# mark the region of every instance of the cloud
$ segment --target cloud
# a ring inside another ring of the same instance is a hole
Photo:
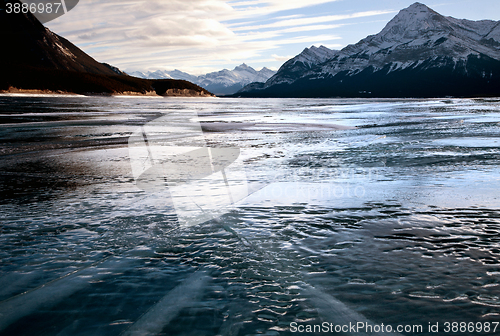
[[[339,36],[323,34],[324,35],[306,36],[300,36],[286,39],[282,39],[275,43],[278,45],[293,44],[302,44],[306,45],[315,44],[323,44],[324,42],[329,41],[341,39]]]
[[[280,33],[288,33],[303,32],[310,31],[325,30],[329,30],[343,26],[343,25],[339,24],[336,24],[332,25],[315,25],[301,26],[284,29],[277,31]]]
[[[274,58],[274,60],[281,62],[285,62],[290,59],[294,57],[295,57],[295,55],[293,56],[281,56],[274,54],[270,55]]]
[[[329,23],[345,19],[372,16],[389,12],[385,11],[361,12],[343,15],[331,15],[305,16],[299,9],[316,5],[336,2],[336,0],[235,0],[231,1],[217,0],[88,0],[79,2],[77,7],[62,17],[49,23],[49,28],[74,42],[99,61],[106,62],[125,69],[163,68],[165,65],[195,72],[196,68],[206,68],[229,62],[248,62],[266,59],[276,62],[280,59],[272,56],[287,45],[307,44],[312,43],[324,44],[341,38],[330,31],[342,25]],[[325,34],[317,34],[316,31],[325,31]],[[283,15],[274,15],[284,11]]]
[[[239,31],[256,30],[269,28],[286,27],[300,27],[306,25],[343,20],[357,18],[379,15],[391,13],[395,11],[366,11],[364,12],[359,12],[351,14],[341,15],[318,16],[314,17],[304,18],[289,19],[262,25],[248,26],[233,28],[233,31]]]
[[[338,1],[340,0],[306,0],[308,1],[300,0],[266,0],[244,1],[235,0],[237,1],[230,1],[227,3],[234,8],[239,10],[237,14],[231,19],[249,17],[255,17],[272,14],[283,11],[295,9],[299,9]]]

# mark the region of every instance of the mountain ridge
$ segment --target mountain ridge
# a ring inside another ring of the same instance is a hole
[[[291,83],[300,77],[301,72],[309,70],[316,65],[324,62],[334,57],[339,51],[330,49],[322,45],[319,47],[312,46],[309,48],[305,48],[301,53],[284,63],[284,64],[265,84],[266,88],[268,86],[284,83]]]
[[[398,13],[378,34],[370,35],[355,44],[349,45],[339,51],[330,50],[328,59],[319,60],[306,65],[302,62],[299,67],[291,61],[298,58],[301,54],[288,61],[263,85],[243,88],[235,96],[320,97],[412,97],[500,95],[500,21],[485,20],[473,21],[443,16],[422,3],[416,2]],[[457,81],[464,86],[459,88]]]
[[[265,67],[258,71],[244,63],[231,70],[225,69],[198,76],[191,75],[176,69],[172,71],[159,70],[146,72],[146,73],[137,71],[131,72],[129,74],[142,78],[147,78],[151,79],[156,78],[167,78],[188,80],[218,95],[225,95],[232,94],[243,88],[246,85],[255,82],[264,82],[270,78],[276,72]]]

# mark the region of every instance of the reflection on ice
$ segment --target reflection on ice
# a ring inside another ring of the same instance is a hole
[[[193,112],[186,112],[162,117],[152,121],[136,130],[129,139],[129,150],[132,169],[137,185],[147,191],[160,192],[167,189],[177,214],[180,225],[185,227],[202,223],[217,218],[226,213],[238,202],[249,195],[246,177],[241,160],[236,162],[240,154],[240,148],[207,148],[200,124],[197,119],[197,114]],[[188,143],[192,146],[179,145],[179,143]],[[192,147],[193,143],[202,147]]]

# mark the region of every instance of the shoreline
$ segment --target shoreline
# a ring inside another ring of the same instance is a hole
[[[11,86],[8,90],[0,90],[0,96],[14,96],[18,95],[23,96],[67,96],[78,97],[76,96],[87,97],[99,96],[106,97],[159,97],[157,98],[166,97],[186,97],[213,98],[218,96],[207,94],[201,91],[197,91],[189,89],[169,89],[162,95],[157,94],[154,90],[148,91],[144,93],[132,91],[128,91],[111,93],[95,93],[91,92],[82,94],[59,90],[55,91],[51,90],[31,89],[19,89]]]

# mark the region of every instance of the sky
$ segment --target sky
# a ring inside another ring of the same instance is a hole
[[[416,0],[214,0],[80,0],[79,4],[70,12],[46,24],[52,31],[68,39],[100,62],[106,62],[126,71],[180,70],[196,75],[223,69],[231,69],[244,63],[258,70],[265,67],[276,70],[287,60],[298,54],[306,47],[323,45],[332,49],[340,49],[365,37],[377,33],[402,9],[411,5]],[[500,20],[500,0],[420,0],[425,4],[442,15],[473,20],[489,19]]]

